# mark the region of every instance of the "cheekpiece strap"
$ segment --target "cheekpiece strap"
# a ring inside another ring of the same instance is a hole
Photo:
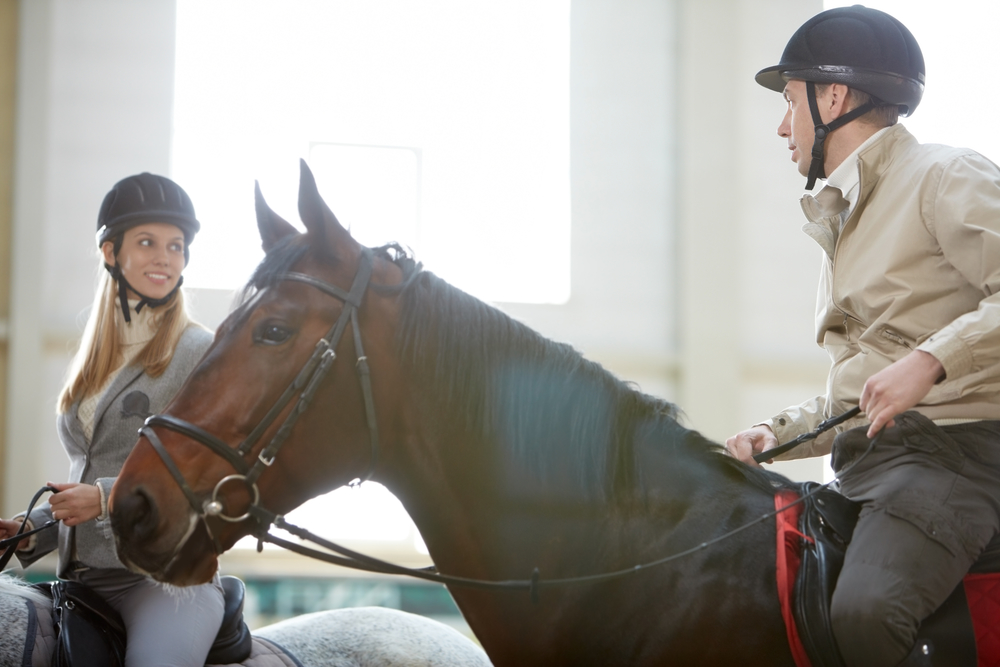
[[[154,299],[143,294],[134,288],[127,280],[117,262],[113,267],[105,263],[104,265],[116,282],[119,302],[126,324],[131,322],[130,310],[128,302],[127,291],[130,290],[140,297],[135,309],[138,314],[144,306],[154,308],[167,304],[183,284],[184,278],[180,276],[176,285],[167,295],[159,299]]]
[[[815,91],[815,81],[806,81],[807,97],[811,115],[815,128],[815,135],[811,153],[812,158],[807,178],[806,190],[812,190],[817,179],[826,177],[824,170],[825,140],[835,130],[863,115],[869,111],[885,104],[870,101],[858,107],[826,124],[822,123]]]

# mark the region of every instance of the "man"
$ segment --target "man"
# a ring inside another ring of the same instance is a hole
[[[806,231],[825,251],[817,308],[817,338],[833,360],[825,393],[730,438],[726,448],[742,461],[816,428],[819,422],[859,404],[865,415],[787,454],[788,458],[824,454],[831,450],[844,494],[864,504],[832,602],[833,629],[846,665],[896,665],[910,653],[919,623],[946,599],[1000,528],[1000,169],[974,151],[918,143],[896,119],[915,111],[924,89],[924,62],[917,42],[901,23],[885,13],[858,6],[828,10],[808,20],[791,38],[778,65],[759,71],[756,82],[785,96],[789,108],[778,128],[810,190],[817,179],[827,178],[819,194],[802,198]],[[882,434],[868,454],[870,438]]]

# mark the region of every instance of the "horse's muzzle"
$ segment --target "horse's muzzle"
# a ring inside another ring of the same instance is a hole
[[[146,490],[140,486],[129,493],[115,494],[111,521],[113,530],[116,536],[128,535],[131,542],[141,543],[154,539],[159,519],[159,513],[154,502]],[[120,550],[121,541],[119,538],[118,542]]]
[[[187,525],[168,530],[154,499],[141,485],[127,492],[117,488],[113,491],[110,515],[119,559],[128,569],[145,574],[159,581],[176,585],[196,585],[210,580],[217,567],[212,539],[203,521],[191,514],[186,515]]]

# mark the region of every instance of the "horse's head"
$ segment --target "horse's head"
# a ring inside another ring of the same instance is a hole
[[[319,196],[312,174],[303,161],[299,197],[299,214],[308,232],[302,234],[268,208],[257,189],[258,226],[266,256],[246,289],[244,302],[220,326],[213,345],[162,415],[151,417],[116,481],[109,503],[120,558],[127,565],[163,581],[184,585],[205,582],[215,573],[217,555],[256,529],[259,509],[282,514],[314,496],[355,479],[369,479],[377,469],[379,440],[392,441],[392,425],[377,418],[394,413],[396,358],[394,343],[398,285],[417,269],[408,261],[394,261],[389,252],[374,252],[357,244]],[[369,373],[381,381],[369,382]]]

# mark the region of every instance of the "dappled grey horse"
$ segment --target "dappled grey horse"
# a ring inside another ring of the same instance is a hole
[[[294,618],[264,627],[254,633],[254,653],[242,665],[249,667],[435,667],[489,667],[490,663],[485,654],[478,646],[455,630],[439,622],[397,610],[375,607],[367,607],[319,612]],[[17,578],[7,575],[0,576],[0,667],[19,667],[27,663],[34,667],[46,667],[50,662],[54,639],[49,600]],[[29,638],[30,619],[33,615],[36,620]],[[30,655],[30,662],[24,663],[25,655]]]

